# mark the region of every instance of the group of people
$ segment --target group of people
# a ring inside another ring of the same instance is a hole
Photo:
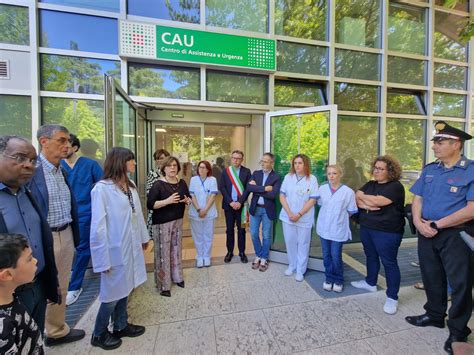
[[[397,312],[401,273],[396,260],[405,225],[405,190],[400,181],[401,165],[391,156],[376,157],[370,166],[373,179],[354,191],[341,182],[344,172],[338,164],[326,166],[327,183],[320,185],[311,171],[310,159],[304,153],[292,157],[290,172],[282,179],[273,169],[275,158],[272,153],[264,153],[260,162],[262,169],[252,172],[242,165],[245,154],[237,149],[231,153],[231,164],[222,170],[218,183],[209,161],[200,161],[188,185],[180,176],[181,163],[162,148],[154,153],[156,168],[148,174],[147,189],[148,229],[143,216],[137,188],[129,176],[135,172],[135,155],[130,149],[114,147],[106,155],[103,170],[95,161],[76,155],[81,142],[63,126],[46,125],[39,128],[37,135],[41,150],[39,157],[29,141],[19,136],[0,136],[0,324],[0,352],[43,353],[43,331],[48,346],[80,340],[85,334],[83,330],[69,328],[65,321],[65,305],[73,303],[79,296],[85,268],[92,257],[93,270],[101,275],[100,304],[90,344],[109,350],[119,347],[123,336],[136,337],[145,333],[145,327],[128,323],[127,302],[132,290],[145,282],[147,277],[143,252],[153,239],[154,251],[154,280],[161,295],[170,298],[172,284],[185,288],[182,266],[182,241],[183,217],[187,206],[198,268],[210,266],[214,224],[217,215],[216,196],[220,191],[226,223],[226,264],[234,257],[236,228],[238,253],[241,263],[249,262],[245,250],[245,234],[248,221],[255,252],[250,268],[264,272],[268,269],[272,226],[276,219],[281,219],[288,260],[285,276],[295,275],[296,281],[303,281],[308,264],[313,226],[320,237],[325,273],[322,289],[342,293],[344,286],[342,247],[351,238],[350,217],[360,223],[360,236],[366,257],[367,275],[363,280],[351,282],[352,286],[373,292],[377,290],[377,279],[381,263],[384,267],[387,284],[384,312],[393,314]],[[462,155],[463,143],[472,136],[441,121],[436,124],[432,147],[438,161],[427,165],[411,190],[415,195],[412,208],[413,222],[419,232],[418,247],[422,277],[427,297],[426,314],[406,317],[407,322],[416,326],[444,327],[447,307],[447,281],[453,287],[448,323],[450,334],[444,349],[452,353],[452,342],[466,340],[471,331],[467,326],[472,310],[472,252],[458,235],[462,229],[472,235],[474,230],[474,163]],[[316,203],[320,208],[316,223],[314,219]],[[277,214],[277,200],[281,203],[281,212]],[[77,257],[72,265],[74,249]]]

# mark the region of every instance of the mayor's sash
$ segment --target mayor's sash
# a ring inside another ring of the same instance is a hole
[[[231,166],[227,167],[227,172],[233,186],[237,192],[238,198],[240,198],[244,192],[244,187],[237,173],[237,171],[234,166]],[[249,213],[248,204],[245,200],[242,205],[241,216],[241,227],[245,227],[249,220]]]

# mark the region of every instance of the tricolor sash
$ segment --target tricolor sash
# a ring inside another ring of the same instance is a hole
[[[229,177],[233,186],[237,192],[238,198],[240,198],[244,192],[244,187],[237,173],[237,171],[234,166],[230,166],[226,169]],[[249,214],[248,203],[245,201],[242,206],[241,217],[241,227],[245,227],[249,220]]]

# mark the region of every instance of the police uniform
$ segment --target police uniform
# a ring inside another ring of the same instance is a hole
[[[474,162],[461,155],[460,159],[454,166],[447,168],[439,161],[428,164],[423,170],[421,175],[409,191],[422,198],[422,207],[421,216],[424,220],[433,221],[430,226],[439,232],[432,238],[427,238],[420,234],[418,240],[418,250],[422,277],[428,302],[424,306],[427,315],[438,327],[444,327],[447,305],[447,278],[452,288],[452,301],[449,313],[448,325],[451,336],[461,340],[465,339],[471,332],[467,325],[472,313],[472,252],[459,235],[463,230],[472,235],[474,231],[474,219],[464,224],[442,229],[437,228],[436,221],[450,215],[466,206],[469,201],[474,201]],[[436,133],[433,140],[448,139],[467,140],[472,138],[469,134],[450,126],[441,120],[436,125]],[[407,321],[415,325],[421,325],[415,323],[419,317],[407,317]],[[448,348],[451,350],[451,341]]]

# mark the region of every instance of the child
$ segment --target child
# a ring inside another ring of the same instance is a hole
[[[15,289],[19,286],[33,281],[37,267],[37,260],[32,256],[32,252],[25,237],[15,234],[0,234],[0,354],[44,354],[43,341],[40,330],[35,322],[28,313],[26,309],[13,294]]]

